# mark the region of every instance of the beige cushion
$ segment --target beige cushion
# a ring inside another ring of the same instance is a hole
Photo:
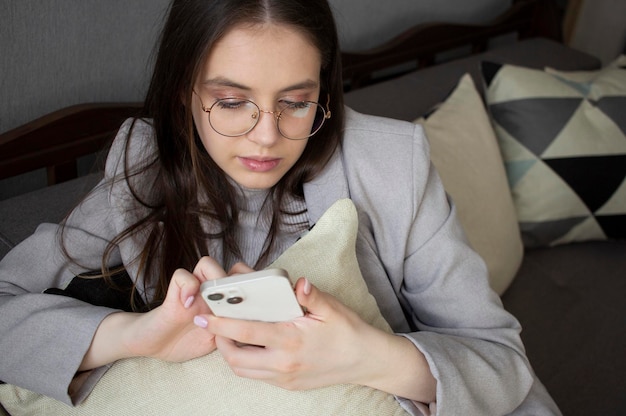
[[[46,415],[116,415],[276,415],[402,415],[406,414],[392,395],[367,387],[352,385],[338,385],[306,391],[287,391],[264,383],[235,376],[217,351],[204,357],[179,364],[144,358],[122,360],[115,363],[81,405],[71,408],[55,400],[9,385],[0,385],[0,401],[11,414]],[[380,313],[375,300],[369,293],[360,273],[355,253],[355,244],[357,229],[357,214],[352,201],[345,199],[336,202],[317,223],[312,231],[285,252],[271,267],[284,267],[294,279],[305,276],[320,289],[330,292],[366,320],[379,328],[390,331],[389,327]]]
[[[441,177],[446,191],[450,194],[458,209],[458,215],[473,248],[480,254],[487,264],[491,286],[498,294],[502,294],[511,283],[521,263],[523,256],[523,248],[514,207],[496,137],[481,99],[470,76],[465,74],[451,95],[432,113],[425,119],[415,120],[424,126],[431,148],[431,158]]]

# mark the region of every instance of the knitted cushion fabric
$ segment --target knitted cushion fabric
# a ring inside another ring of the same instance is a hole
[[[102,415],[298,415],[402,415],[406,413],[392,395],[371,388],[354,385],[337,385],[305,391],[289,391],[258,381],[238,377],[234,375],[218,351],[184,363],[170,363],[148,358],[137,358],[118,361],[108,370],[84,402],[73,408],[53,399],[10,385],[0,385],[0,401],[12,415],[33,415],[95,416]],[[371,324],[388,332],[390,328],[380,313],[375,300],[369,293],[358,266],[355,251],[358,220],[356,210],[351,200],[345,199],[338,201],[327,211],[310,232],[286,251],[270,267],[285,268],[294,280],[304,275],[320,289],[331,293]]]
[[[429,141],[431,159],[441,177],[445,190],[449,193],[457,208],[459,219],[464,228],[471,246],[480,254],[488,267],[490,286],[501,295],[511,284],[522,261],[523,248],[516,215],[496,137],[482,100],[469,74],[465,74],[448,98],[424,118],[414,121],[423,125]]]

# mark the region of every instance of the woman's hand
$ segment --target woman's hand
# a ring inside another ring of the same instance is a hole
[[[214,335],[194,324],[194,317],[199,315],[206,316],[211,312],[199,295],[199,288],[203,281],[227,276],[226,272],[211,258],[205,256],[198,263],[192,273],[182,269],[177,270],[173,275],[163,304],[147,313],[135,313],[119,312],[111,314],[104,319],[97,330],[91,345],[80,366],[80,370],[88,370],[124,358],[139,356],[153,357],[168,361],[181,362],[208,354],[216,348]],[[233,267],[233,273],[248,269],[241,265]]]
[[[362,321],[359,316],[332,296],[316,289],[305,279],[300,279],[296,285],[296,293],[299,303],[308,310],[306,316],[290,322],[269,323],[220,318],[210,315],[203,317],[208,331],[215,335],[216,346],[237,376],[261,380],[291,390],[301,390],[343,383],[366,385],[397,395],[428,403],[435,400],[436,383],[423,355],[408,339],[381,331]]]
[[[144,314],[139,314],[132,324],[127,327],[128,338],[126,344],[132,356],[146,356],[174,362],[181,362],[207,354],[216,349],[214,335],[206,331],[199,331],[193,320],[196,315],[210,313],[209,308],[198,295],[200,284],[205,280],[201,264],[207,261],[200,261],[192,273],[180,268],[173,275],[164,302],[158,307]],[[223,270],[217,266],[224,276]]]

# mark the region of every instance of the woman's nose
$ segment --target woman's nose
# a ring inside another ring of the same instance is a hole
[[[259,114],[257,123],[253,129],[246,135],[249,140],[265,147],[269,147],[275,144],[277,141],[283,139],[278,129],[276,113],[261,110]]]

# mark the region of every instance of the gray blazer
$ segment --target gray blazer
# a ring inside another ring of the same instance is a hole
[[[437,401],[431,408],[441,414],[495,415],[511,413],[541,415],[560,414],[553,401],[533,374],[519,336],[520,324],[504,310],[498,296],[489,288],[486,268],[480,257],[471,249],[457,220],[453,203],[449,200],[429,159],[428,144],[420,127],[410,123],[362,115],[347,109],[347,121],[342,145],[320,176],[303,187],[310,221],[313,225],[334,201],[348,197],[355,203],[359,216],[357,255],[363,275],[384,316],[395,331],[410,339],[425,355],[438,382]],[[42,224],[35,233],[6,255],[0,264],[0,379],[69,403],[82,402],[108,367],[94,370],[81,388],[70,396],[68,388],[100,322],[114,310],[94,306],[69,298],[41,293],[49,287],[64,288],[77,273],[99,268],[105,245],[143,211],[132,198],[124,182],[117,182],[112,186],[99,185],[69,217],[65,244],[81,266],[67,262],[59,249],[57,224]],[[150,125],[138,122],[127,154],[133,163],[140,164],[155,150]],[[121,243],[111,261],[112,265],[124,263],[132,279],[142,279],[132,261],[142,243],[138,238]],[[129,123],[125,123],[111,149],[105,169],[105,180],[120,173]],[[404,407],[415,415],[430,411],[424,406],[399,398]],[[149,174],[136,179],[149,191],[151,178]]]

